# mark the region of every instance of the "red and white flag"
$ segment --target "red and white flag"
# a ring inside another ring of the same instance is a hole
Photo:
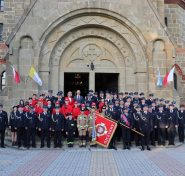
[[[117,123],[97,113],[96,112],[95,123],[95,127],[96,131],[95,129],[96,137],[96,143],[102,146],[107,148],[108,147],[111,140],[117,127]]]
[[[173,81],[174,79],[174,77],[175,65],[166,75],[164,78],[163,82],[163,86],[166,86],[168,83]]]
[[[18,84],[20,83],[20,78],[19,74],[13,66],[11,66],[13,70],[13,75],[15,83]]]

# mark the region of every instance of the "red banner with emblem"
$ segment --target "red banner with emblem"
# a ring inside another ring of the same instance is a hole
[[[108,147],[114,133],[117,127],[117,123],[99,114],[96,114],[95,121],[96,137],[96,143],[102,146],[107,148]]]

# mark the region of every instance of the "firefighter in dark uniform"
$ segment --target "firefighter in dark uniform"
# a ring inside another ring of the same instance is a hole
[[[63,107],[61,106],[65,104],[65,103],[63,95],[63,93],[64,92],[60,91],[57,93],[57,97],[55,98],[55,102],[59,102],[60,107]]]
[[[123,145],[123,149],[129,149],[130,151],[131,135],[131,130],[133,123],[132,119],[132,115],[129,112],[129,108],[125,107],[124,110],[124,111],[120,116],[120,122],[127,126],[127,127],[122,126],[122,133]]]
[[[21,105],[18,106],[17,119],[17,137],[18,147],[19,149],[22,145],[22,141],[25,148],[26,146],[26,131],[25,126],[26,128],[25,124],[26,126],[26,117],[24,112],[23,111],[23,106]]]
[[[152,125],[151,122],[150,114],[148,112],[148,107],[147,105],[143,105],[143,112],[141,112],[141,115],[139,119],[139,127],[142,134],[143,134],[145,135],[141,137],[141,146],[142,146],[141,150],[143,151],[145,148],[144,146],[146,145],[147,146],[147,150],[150,150],[149,143],[151,128]]]
[[[164,112],[163,105],[161,104],[158,106],[159,110],[156,115],[156,117],[155,126],[153,126],[157,129],[158,139],[158,145],[162,145],[165,146],[166,135],[167,121],[167,114],[165,110]]]
[[[156,112],[154,111],[152,111],[152,105],[149,105],[148,107],[148,111],[150,115],[151,121],[151,126],[152,124],[151,128],[150,137],[151,145],[155,146],[155,127],[156,121],[155,123],[156,119]]]
[[[116,119],[119,119],[120,118],[121,110],[119,103],[119,99],[115,99],[114,109],[115,113]],[[115,134],[117,138],[118,141],[122,140],[121,139],[122,130],[120,125],[118,125],[116,130],[115,133],[117,134]]]
[[[38,121],[37,115],[34,111],[34,107],[32,106],[29,107],[29,112],[27,112],[25,113],[26,119],[26,135],[27,133],[26,137],[27,135],[26,141],[27,139],[27,148],[30,148],[30,142],[32,142],[32,147],[35,148],[36,146],[35,138],[36,134],[36,130]]]
[[[141,115],[141,109],[140,105],[139,105],[135,107],[136,111],[133,115],[133,128],[139,132],[140,132],[139,124],[139,120]],[[136,146],[140,146],[141,142],[141,136],[135,133],[135,144]]]
[[[67,141],[68,147],[73,147],[74,143],[75,130],[76,130],[75,122],[72,116],[72,113],[68,113],[66,116],[66,129]]]
[[[180,108],[178,112],[178,124],[179,124],[178,128],[179,142],[185,143],[184,142],[184,133],[185,127],[184,129],[185,125],[185,110],[184,105],[180,105]]]
[[[61,148],[62,146],[62,132],[64,131],[65,119],[63,115],[59,112],[59,108],[61,107],[57,107],[55,108],[55,112],[56,113],[52,114],[52,128],[54,132],[54,148],[58,148],[57,147]]]
[[[105,114],[106,114],[106,116],[114,120],[118,121],[118,120],[121,118],[116,116],[116,112],[114,108],[114,106],[112,102],[110,102],[109,105],[109,107]],[[114,135],[113,135],[109,145],[109,149],[113,149],[117,150],[116,146],[115,145],[116,137],[114,132]]]
[[[51,123],[51,116],[47,111],[47,106],[43,106],[43,113],[39,114],[39,131],[41,131],[41,144],[40,148],[44,148],[44,141],[46,137],[47,143],[47,147],[50,148],[50,139]]]
[[[9,127],[11,130],[12,142],[12,146],[16,145],[17,143],[17,108],[18,110],[17,106],[13,106],[13,109],[11,113],[10,112],[9,123]]]
[[[5,132],[5,131],[8,126],[8,119],[7,112],[3,110],[3,106],[4,105],[0,104],[0,128],[1,142],[1,148],[5,148],[4,144]]]
[[[153,96],[155,95],[152,93],[149,94],[149,99],[146,100],[146,104],[149,106],[150,104],[151,106],[154,101]]]
[[[175,107],[173,106],[175,105],[171,104],[169,106],[169,111],[167,121],[167,125],[168,129],[167,127],[168,136],[169,144],[167,145],[175,145],[174,142],[175,138],[175,134],[178,126],[178,121],[177,110],[176,112],[173,108]]]
[[[52,95],[53,94],[53,90],[48,90],[48,96],[47,94],[46,99],[50,100],[52,102],[52,106],[54,106],[56,99],[57,98]]]

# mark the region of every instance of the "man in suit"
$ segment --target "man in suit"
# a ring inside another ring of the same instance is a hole
[[[4,144],[5,132],[6,128],[8,125],[8,119],[7,112],[3,110],[3,106],[4,105],[0,104],[0,128],[1,142],[1,148],[5,148]]]
[[[84,103],[83,95],[82,97],[81,95],[81,91],[79,90],[76,91],[76,96],[74,96],[74,100],[78,102],[80,104]]]

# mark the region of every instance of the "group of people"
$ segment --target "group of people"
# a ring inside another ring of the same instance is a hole
[[[26,101],[22,100],[16,105],[14,105],[8,119],[8,114],[3,109],[3,105],[0,103],[0,124],[1,146],[4,148],[5,131],[8,126],[11,130],[12,140],[12,145],[17,145],[19,149],[22,145],[27,148],[36,147],[36,136],[40,138],[41,143],[40,147],[43,148],[46,142],[49,149],[51,145],[51,139],[53,138],[55,148],[61,148],[63,144],[63,139],[67,137],[67,143],[68,147],[73,147],[75,137],[79,139],[79,146],[84,147],[88,144],[91,146],[96,146],[96,142],[93,136],[93,130],[95,126],[95,114],[99,113],[104,116],[117,122],[118,124],[117,128],[110,142],[109,147],[111,149],[116,149],[116,141],[123,140],[123,149],[130,149],[134,141],[136,146],[141,146],[141,150],[150,150],[150,145],[156,146],[156,140],[159,146],[160,145],[166,146],[166,141],[168,141],[168,145],[175,145],[175,137],[177,132],[179,138],[179,142],[184,142],[185,110],[184,105],[180,105],[179,110],[176,106],[176,103],[163,99],[154,98],[154,94],[150,94],[146,99],[144,93],[132,92],[125,92],[115,93],[108,91],[105,92],[101,91],[98,93],[90,90],[86,97],[82,97],[80,90],[76,90],[74,98],[71,91],[68,92],[66,97],[64,97],[63,92],[59,91],[55,97],[52,90],[49,90],[47,95],[42,93],[39,97],[35,94]]]

